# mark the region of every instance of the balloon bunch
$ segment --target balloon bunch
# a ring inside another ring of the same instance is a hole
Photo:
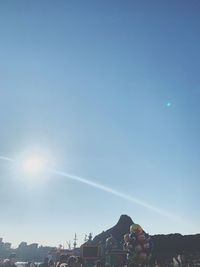
[[[136,224],[134,224],[130,226],[130,234],[125,234],[124,237],[124,248],[128,253],[128,262],[130,263],[139,264],[143,264],[148,263],[151,257],[152,247],[151,237],[143,231],[143,230],[140,225]]]

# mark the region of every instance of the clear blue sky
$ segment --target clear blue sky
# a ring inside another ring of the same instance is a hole
[[[32,187],[27,186],[29,177],[26,182],[16,179],[19,175],[11,163],[0,159],[0,184],[1,236],[15,244],[23,240],[53,245],[72,239],[76,231],[81,244],[84,234],[91,231],[94,235],[114,225],[121,214],[128,214],[150,234],[178,232],[186,234],[199,232],[200,220],[199,204],[200,144],[200,2],[196,0],[171,0],[167,1],[151,0],[124,0],[49,1],[2,0],[0,4],[0,156],[15,158],[27,151],[38,149],[50,154],[55,168],[99,183],[138,199],[180,218],[178,223],[154,211],[81,183],[56,175]]]

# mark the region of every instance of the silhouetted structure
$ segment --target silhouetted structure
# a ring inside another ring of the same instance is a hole
[[[192,235],[170,234],[166,235],[157,235],[151,236],[154,244],[154,254],[156,258],[168,258],[172,257],[177,254],[192,255],[200,253],[200,234]],[[47,256],[49,251],[57,251],[57,247],[47,247],[39,246],[36,243],[28,245],[26,242],[21,242],[17,249],[11,249],[11,243],[6,242],[4,243],[2,238],[0,238],[0,258],[8,258],[11,253],[16,253],[17,255],[18,261],[29,261],[33,260],[39,262],[43,261],[43,259]],[[121,215],[119,220],[117,224],[111,228],[94,237],[94,239],[90,241],[92,245],[100,245],[103,252],[107,237],[108,238],[112,235],[116,240],[119,247],[122,247],[123,239],[124,235],[129,232],[130,227],[133,223],[132,219],[126,215]],[[80,248],[75,248],[74,253],[76,255],[80,255]],[[75,236],[75,243],[77,239]]]
[[[93,244],[97,244],[101,242],[101,243],[105,243],[107,238],[112,235],[112,237],[113,235],[119,244],[123,239],[124,234],[125,234],[130,231],[130,227],[133,223],[132,219],[129,216],[125,215],[121,215],[119,220],[117,224],[113,227],[105,231],[104,231],[100,234],[94,237],[93,242]]]

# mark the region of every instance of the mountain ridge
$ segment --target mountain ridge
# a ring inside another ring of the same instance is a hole
[[[200,248],[200,233],[192,235],[183,235],[179,233],[173,233],[175,234],[169,233],[171,234],[160,234],[150,235],[154,244],[154,254],[156,255],[169,256],[174,255],[178,253],[189,253],[198,252]],[[92,244],[96,245],[101,243],[105,244],[106,239],[111,235],[115,238],[118,244],[122,244],[124,235],[130,232],[130,227],[134,222],[130,216],[124,214],[120,216],[118,222],[114,226],[103,232],[95,236],[92,242]]]

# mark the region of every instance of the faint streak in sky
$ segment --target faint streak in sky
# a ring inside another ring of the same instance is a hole
[[[0,159],[3,160],[12,162],[16,161],[13,159],[8,157],[0,156]]]
[[[54,170],[49,170],[50,173],[68,178],[75,181],[88,185],[92,187],[111,194],[138,205],[143,207],[156,213],[168,218],[173,221],[179,223],[183,224],[183,222],[187,224],[188,227],[190,225],[194,227],[194,225],[192,225],[179,217],[174,215],[169,212],[154,206],[137,198],[135,198],[122,192],[116,190],[101,184],[92,181],[78,176],[67,173],[62,171]],[[9,161],[9,162],[13,162],[16,160],[8,157],[0,156],[0,160]]]
[[[173,221],[181,223],[183,223],[183,220],[168,212],[164,210],[158,208],[145,202],[131,196],[118,191],[106,186],[81,177],[69,174],[68,173],[55,170],[51,170],[51,172],[58,175],[63,176],[68,178],[82,183],[98,189],[116,196],[133,203],[143,207],[154,212],[163,216],[167,217]]]

